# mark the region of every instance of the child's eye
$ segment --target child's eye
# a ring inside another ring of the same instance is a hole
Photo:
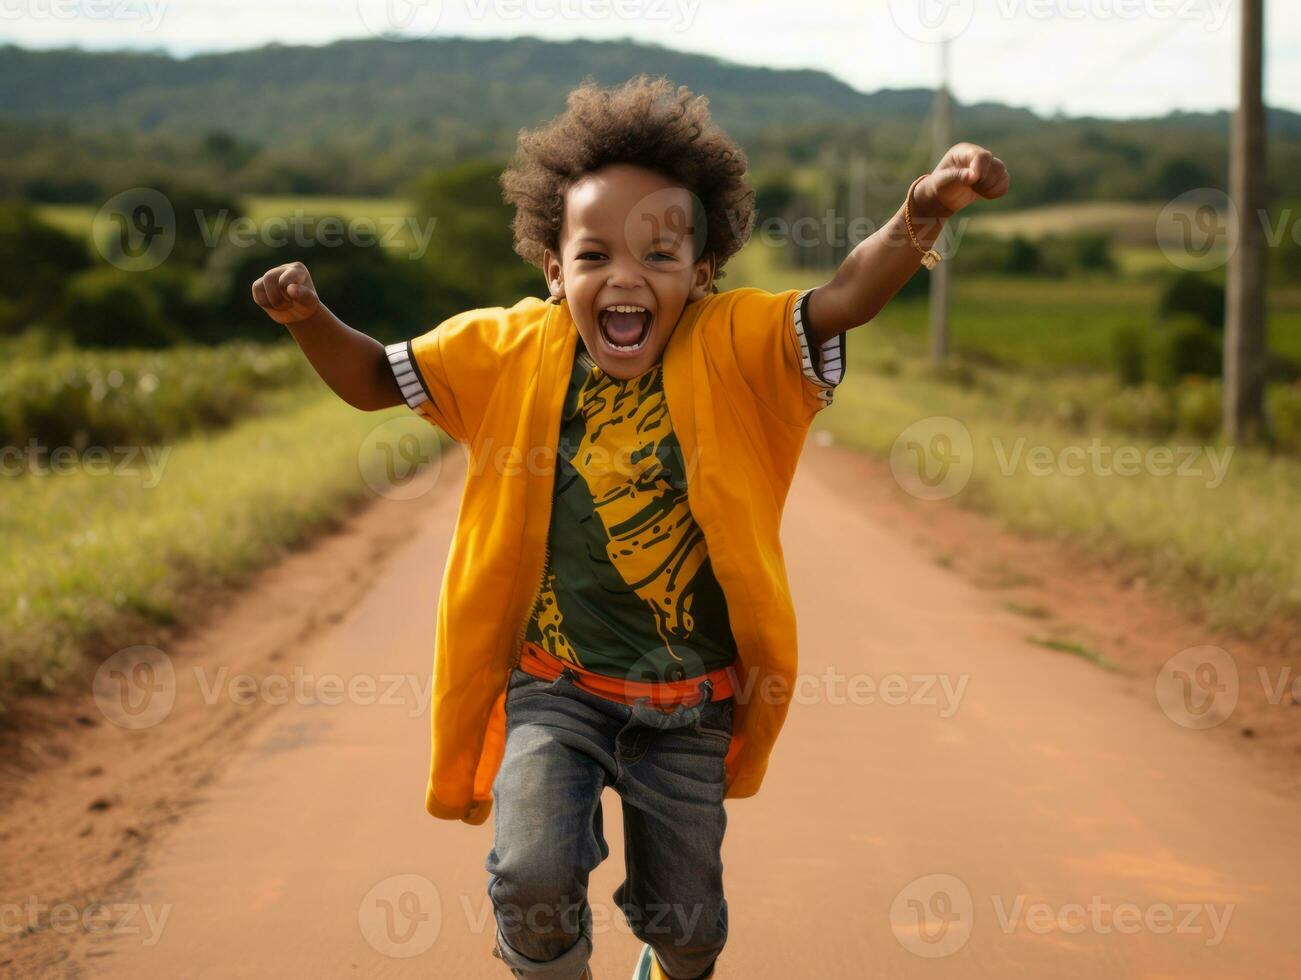
[[[593,260],[599,260],[604,258],[604,254],[599,252],[592,252],[588,252],[580,253],[577,257],[578,260],[585,260],[590,258]]]
[[[665,252],[654,252],[651,257],[654,258],[660,257],[672,261],[677,257],[674,254]]]

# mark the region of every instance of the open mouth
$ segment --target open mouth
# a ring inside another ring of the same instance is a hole
[[[644,307],[633,304],[615,304],[598,311],[598,322],[604,342],[615,352],[621,354],[635,354],[644,346],[650,336],[653,314]]]

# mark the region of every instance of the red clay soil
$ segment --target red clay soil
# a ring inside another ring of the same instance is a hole
[[[1211,633],[1114,566],[1106,568],[1057,543],[1018,538],[988,519],[953,506],[917,501],[899,491],[883,462],[810,441],[787,506],[783,542],[800,625],[801,685],[760,794],[731,802],[725,853],[731,934],[715,975],[727,977],[1282,977],[1295,975],[1301,718],[1289,687],[1275,698],[1280,671],[1298,669],[1292,629],[1249,643]],[[484,863],[494,828],[434,820],[422,810],[429,740],[428,685],[438,587],[454,522],[464,460],[453,452],[431,493],[414,501],[379,501],[332,536],[270,570],[165,651],[175,670],[175,703],[162,721],[137,731],[117,726],[88,692],[24,703],[0,773],[0,973],[27,976],[507,976],[496,958]],[[1234,712],[1213,728],[1191,728],[1155,696],[1162,665],[1181,650],[1218,645],[1232,656],[1240,683]],[[627,977],[639,946],[611,898],[623,875],[618,796],[606,790],[605,827],[612,855],[591,876],[596,978]],[[1063,639],[1116,663],[1115,671],[1029,639]],[[244,698],[237,676],[247,672],[264,695]],[[304,677],[353,685],[347,698]]]

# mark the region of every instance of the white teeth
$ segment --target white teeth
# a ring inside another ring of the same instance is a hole
[[[627,304],[618,304],[605,307],[601,312],[640,313],[646,313],[649,311],[644,307]],[[603,338],[612,349],[622,352],[634,352],[643,346],[647,338],[643,337],[638,343],[630,345],[620,345],[615,343],[603,333]]]

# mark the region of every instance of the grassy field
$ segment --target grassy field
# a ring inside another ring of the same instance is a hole
[[[1122,326],[1150,327],[1157,313],[1159,285],[1150,279],[1094,276],[1061,279],[994,277],[964,277],[959,273],[954,276],[951,303],[952,350],[975,360],[1056,374],[1066,371],[1112,371],[1112,334]],[[748,285],[771,289],[806,288],[828,281],[831,270],[785,269],[778,266],[775,251],[755,241],[745,247],[727,267],[726,288]],[[1267,328],[1271,350],[1301,363],[1301,285],[1275,288],[1270,292]],[[904,347],[910,340],[920,344],[928,329],[928,308],[925,300],[895,299],[874,322]]]
[[[817,420],[841,442],[873,454],[890,455],[902,433],[919,422],[917,442],[925,449],[930,437],[969,439],[970,475],[959,494],[930,506],[967,506],[995,515],[1015,530],[1076,541],[1099,555],[1136,561],[1151,582],[1214,623],[1251,635],[1278,617],[1301,617],[1301,526],[1294,518],[1301,501],[1301,461],[1238,448],[1231,456],[1205,437],[1175,434],[1161,442],[1107,426],[1099,406],[1119,390],[1109,377],[1110,329],[1128,319],[1146,323],[1155,307],[1155,288],[1143,282],[1023,281],[990,278],[957,282],[953,306],[954,347],[976,356],[961,365],[962,385],[935,374],[924,362],[925,303],[895,301],[871,324],[853,331],[847,338],[849,370],[832,407]],[[752,245],[738,255],[729,286],[754,285],[770,289],[807,287],[826,281],[827,271],[780,269],[771,253]],[[1271,329],[1282,350],[1301,357],[1301,297],[1295,289],[1275,291]],[[1113,461],[1121,448],[1143,460],[1133,475]],[[1176,464],[1167,467],[1162,446],[1168,446]]]
[[[354,410],[315,384],[274,394],[275,410],[214,435],[196,437],[133,460],[119,472],[76,472],[0,480],[0,594],[7,598],[0,612],[0,704],[14,691],[56,687],[85,667],[87,654],[101,656],[127,646],[152,643],[161,628],[198,614],[196,587],[233,586],[312,535],[336,525],[342,515],[374,494],[369,486],[383,486],[384,456],[378,444],[413,432],[425,454],[437,454],[439,431],[404,409],[369,414]],[[387,428],[376,439],[375,428],[388,420],[401,420],[398,434]]]
[[[1019,235],[1033,239],[1064,232],[1110,232],[1121,243],[1151,246],[1155,244],[1154,231],[1159,214],[1167,201],[1152,203],[1111,202],[1079,203],[1047,206],[1003,213],[977,214],[970,218],[967,228],[970,233],[1001,235]]]
[[[911,425],[918,444],[947,446],[972,462],[969,477],[956,495],[929,506],[965,505],[997,516],[1011,529],[1078,542],[1101,556],[1136,560],[1149,580],[1214,623],[1250,635],[1278,616],[1301,616],[1301,525],[1293,518],[1301,501],[1301,461],[1240,449],[1226,456],[1226,447],[1178,437],[1159,442],[1089,424],[1085,431],[1016,417],[1003,392],[1010,379],[989,371],[975,387],[965,388],[933,378],[921,362],[907,359],[885,360],[892,341],[869,326],[847,337],[848,372],[832,407],[818,421],[844,443],[878,455],[904,452],[895,442]],[[1132,468],[1115,454],[1123,448],[1142,462]],[[906,454],[899,461],[906,478],[917,459]],[[1174,462],[1151,452],[1157,446],[1168,446]],[[936,434],[950,442],[929,443]],[[928,467],[940,461],[926,456]]]

